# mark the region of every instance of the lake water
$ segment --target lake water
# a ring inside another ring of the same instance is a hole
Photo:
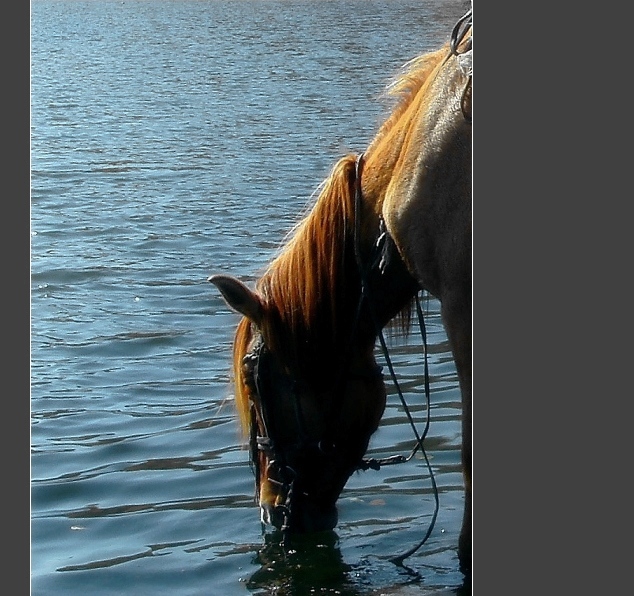
[[[467,589],[455,555],[463,502],[460,466],[460,401],[457,379],[435,300],[427,301],[432,399],[431,425],[426,445],[440,493],[440,513],[430,540],[400,568],[385,560],[421,540],[434,512],[434,497],[424,460],[353,475],[339,500],[339,523],[334,534],[297,540],[293,552],[284,552],[275,533],[262,531],[253,496],[253,478],[234,417],[230,373],[231,342],[238,319],[206,280],[211,273],[228,272],[251,284],[310,201],[311,196],[339,156],[364,150],[393,104],[383,91],[406,61],[445,42],[468,1],[372,0],[32,0],[32,140],[31,585],[33,594],[235,595],[246,594],[463,594]],[[392,355],[406,397],[421,428],[425,419],[420,341],[415,337],[392,340]],[[391,390],[384,418],[369,447],[374,456],[410,452],[413,438],[397,395]]]

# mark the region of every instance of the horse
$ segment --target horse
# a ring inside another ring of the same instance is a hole
[[[233,341],[233,369],[236,408],[249,446],[262,522],[287,532],[316,532],[334,529],[337,523],[336,502],[349,478],[360,466],[372,435],[378,427],[386,405],[386,386],[374,354],[379,331],[412,309],[412,302],[421,290],[439,299],[442,319],[457,370],[461,399],[462,464],[465,494],[463,520],[457,546],[462,571],[471,569],[472,305],[471,297],[472,23],[470,10],[456,25],[448,43],[413,60],[391,88],[399,99],[362,155],[349,154],[340,158],[320,187],[312,207],[251,289],[232,275],[218,274],[208,277],[231,308],[241,315]]]

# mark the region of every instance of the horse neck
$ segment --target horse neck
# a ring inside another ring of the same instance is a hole
[[[398,88],[404,92],[404,97],[365,152],[362,185],[365,219],[377,221],[384,217],[389,230],[394,233],[399,245],[398,251],[393,243],[389,268],[380,276],[375,275],[375,284],[389,288],[388,293],[377,291],[376,309],[382,326],[391,319],[401,307],[406,306],[423,284],[433,295],[438,295],[437,271],[433,264],[438,256],[433,245],[437,229],[445,229],[449,213],[446,204],[438,199],[439,193],[428,186],[432,181],[446,175],[447,180],[458,180],[462,185],[466,178],[455,171],[462,172],[465,152],[470,145],[470,126],[462,109],[455,109],[468,80],[458,61],[449,54],[448,46],[437,51],[423,56]],[[445,159],[444,171],[437,153],[438,146],[457,147],[458,152]],[[406,255],[407,267],[401,258],[399,250]],[[444,179],[438,186],[446,186]],[[370,242],[373,235],[366,234]]]

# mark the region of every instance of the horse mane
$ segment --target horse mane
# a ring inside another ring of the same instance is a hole
[[[268,310],[261,333],[270,349],[284,355],[284,359],[297,365],[309,365],[319,362],[319,355],[325,355],[334,363],[346,344],[346,332],[350,327],[350,305],[358,299],[359,277],[356,267],[353,244],[356,155],[346,155],[336,163],[327,179],[321,184],[317,199],[307,216],[296,226],[291,237],[256,283],[256,289]],[[399,96],[399,101],[379,130],[369,149],[380,151],[378,146],[392,130],[402,125],[404,115],[431,74],[447,53],[446,46],[440,50],[423,55],[409,62],[401,75],[388,89],[388,94]],[[234,341],[233,353],[236,405],[243,430],[247,432],[251,424],[250,415],[249,388],[246,384],[242,361],[250,346],[253,332],[251,322],[244,317],[238,325]],[[395,320],[401,321],[401,329],[406,332],[413,306],[409,303]]]
[[[421,55],[409,61],[402,67],[399,75],[387,88],[387,95],[397,97],[397,102],[388,118],[383,123],[367,151],[371,149],[380,151],[379,146],[389,133],[397,128],[402,129],[404,121],[408,120],[406,113],[418,97],[422,99],[423,93],[419,93],[425,84],[430,81],[434,72],[449,54],[449,43],[437,50]]]
[[[281,316],[285,329],[293,337],[301,338],[303,328],[315,329],[321,320],[327,320],[330,333],[334,335],[339,327],[339,317],[342,293],[347,289],[341,287],[351,276],[342,274],[347,263],[355,265],[354,260],[346,259],[351,250],[350,240],[354,222],[354,203],[355,155],[347,155],[336,163],[330,175],[322,184],[321,190],[311,212],[300,223],[280,254],[274,259],[257,284],[257,289]],[[425,83],[448,52],[448,44],[439,50],[419,56],[406,64],[404,71],[388,88],[388,93],[400,97],[399,102],[380,128],[375,140],[383,137],[391,130],[397,126]]]
[[[341,313],[347,298],[358,293],[358,278],[351,269],[355,264],[352,240],[354,225],[354,205],[355,155],[349,155],[340,159],[322,185],[318,198],[310,212],[296,228],[293,235],[256,284],[257,291],[263,296],[272,316],[265,317],[276,329],[262,329],[263,336],[277,349],[286,352],[289,357],[301,350],[310,329],[311,343],[316,341],[315,352],[333,347],[337,342]],[[283,345],[275,345],[277,337],[284,337]]]
[[[240,426],[245,437],[246,437],[251,425],[250,412],[250,390],[246,382],[243,365],[243,358],[247,354],[252,337],[251,324],[247,317],[242,317],[237,327],[234,339],[233,348],[233,373],[235,389],[235,405],[240,421]]]
[[[348,154],[335,165],[330,175],[322,184],[318,198],[309,214],[299,223],[290,239],[256,283],[256,290],[262,297],[267,311],[261,332],[265,342],[272,351],[282,352],[288,360],[311,361],[311,358],[296,359],[300,349],[305,356],[307,344],[315,355],[320,351],[330,354],[339,337],[339,315],[346,293],[358,292],[358,277],[347,275],[344,269],[350,266],[350,259],[354,259],[353,248],[350,242],[354,219],[354,176],[356,157]],[[252,323],[244,316],[238,324],[233,344],[233,374],[235,382],[236,404],[243,432],[247,433],[251,423],[249,391],[242,363],[253,338]],[[310,330],[311,342],[306,342]]]

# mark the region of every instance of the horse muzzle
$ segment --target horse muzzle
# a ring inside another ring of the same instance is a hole
[[[283,506],[272,506],[268,504],[260,504],[261,522],[281,530],[287,530],[293,533],[310,533],[334,530],[338,520],[337,510],[335,505],[325,507],[319,506],[309,501],[296,501],[289,511]]]

